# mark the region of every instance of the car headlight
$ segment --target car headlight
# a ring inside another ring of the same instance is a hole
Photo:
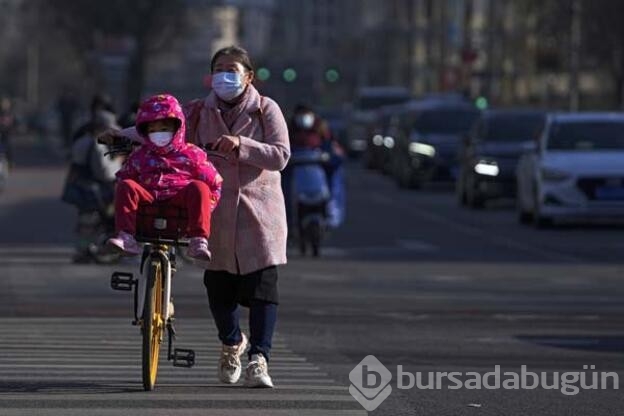
[[[372,141],[375,146],[381,146],[384,144],[384,140],[382,135],[376,134],[378,135],[373,136]]]
[[[417,154],[424,155],[430,157],[434,157],[436,153],[435,147],[428,144],[417,142],[413,142],[409,144],[409,152],[412,154]]]
[[[393,137],[387,136],[383,138],[383,143],[386,148],[390,149],[394,148],[395,144],[395,141]]]
[[[545,181],[549,181],[556,182],[564,181],[570,178],[571,176],[569,173],[555,169],[543,167],[541,170],[542,179]]]
[[[477,174],[487,176],[498,176],[500,172],[500,169],[496,161],[481,160],[475,165],[474,170]]]

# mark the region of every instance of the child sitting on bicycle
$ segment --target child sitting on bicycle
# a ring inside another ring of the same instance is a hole
[[[134,236],[136,232],[136,218],[139,205],[150,204],[157,201],[166,201],[173,206],[187,209],[188,217],[189,256],[201,260],[210,260],[211,256],[208,245],[211,215],[220,198],[222,179],[213,164],[207,160],[206,153],[200,148],[185,141],[185,118],[179,102],[172,95],[155,95],[142,103],[137,114],[136,127],[138,134],[144,139],[144,143],[131,154],[117,175],[117,183],[115,195],[115,221],[117,236],[108,240],[108,244],[128,255],[137,255],[141,253],[141,249]]]

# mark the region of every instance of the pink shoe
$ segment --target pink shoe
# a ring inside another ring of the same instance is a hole
[[[188,250],[188,256],[197,260],[210,261],[211,259],[211,252],[209,251],[208,240],[203,237],[195,237],[190,239]]]
[[[123,254],[131,256],[141,254],[142,250],[135,238],[132,235],[122,231],[115,237],[111,238],[107,240],[107,245],[108,245],[122,252]]]

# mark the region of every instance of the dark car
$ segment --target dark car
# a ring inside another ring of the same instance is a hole
[[[378,110],[383,106],[400,104],[409,101],[411,96],[408,90],[402,87],[365,87],[358,90],[353,109],[348,119],[346,132],[347,142],[347,151],[350,156],[360,156],[366,149],[368,138],[373,136],[372,132],[375,126]]]
[[[417,188],[430,181],[437,180],[455,180],[459,171],[458,156],[461,140],[470,130],[470,129],[481,113],[473,105],[459,102],[439,101],[426,101],[412,104],[411,109],[402,115],[401,126],[401,133],[393,148],[392,159],[392,171],[400,187]]]
[[[382,107],[377,111],[366,149],[364,155],[364,162],[367,168],[379,170],[385,173],[390,173],[390,156],[396,140],[395,138],[399,129],[400,116],[404,113],[406,108],[405,104],[399,104],[397,105],[390,105]]]
[[[456,183],[457,193],[460,204],[476,208],[481,208],[490,200],[504,198],[513,198],[516,194],[516,179],[515,172],[518,161],[521,155],[532,142],[543,126],[545,121],[545,113],[535,110],[496,110],[484,112],[471,131],[466,137],[460,156],[460,173]]]

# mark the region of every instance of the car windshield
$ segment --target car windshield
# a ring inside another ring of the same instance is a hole
[[[551,128],[547,148],[554,150],[577,150],[581,151],[602,150],[624,150],[624,121],[580,121],[554,124]]]
[[[529,141],[533,139],[542,127],[544,122],[544,116],[537,114],[520,114],[516,115],[495,116],[486,121],[485,125],[484,140],[495,142],[514,142]]]
[[[468,132],[480,114],[476,111],[470,110],[446,109],[436,110],[425,111],[418,115],[414,124],[415,129],[422,133],[457,134]]]

